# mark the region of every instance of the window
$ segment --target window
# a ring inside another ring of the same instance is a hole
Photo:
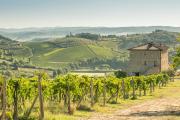
[[[140,76],[140,73],[139,72],[135,72],[135,76]]]
[[[146,66],[147,65],[147,61],[144,61],[144,65]]]
[[[145,50],[144,55],[145,57],[147,55]]]
[[[158,66],[157,65],[157,61],[154,61],[154,67]]]

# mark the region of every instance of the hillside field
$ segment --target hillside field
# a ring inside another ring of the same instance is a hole
[[[55,39],[54,41],[46,42],[28,42],[23,45],[25,45],[32,49],[33,53],[32,62],[33,64],[48,67],[55,67],[57,68],[61,66],[61,67],[69,63],[76,62],[77,62],[80,60],[84,60],[92,58],[110,59],[115,57],[116,58],[120,57],[122,55],[120,52],[113,50],[113,46],[117,46],[114,44],[110,46],[112,47],[106,46],[108,45],[108,41],[103,43],[104,42],[99,42],[99,43],[84,39],[78,38],[69,38],[63,39],[65,38],[61,39]]]
[[[43,68],[60,69],[58,68],[69,69],[85,69],[83,68],[92,69],[122,69],[126,68],[129,54],[127,49],[131,47],[149,42],[162,43],[169,46],[170,59],[175,53],[175,49],[178,44],[176,39],[179,35],[179,33],[160,30],[156,30],[151,33],[143,34],[135,34],[118,36],[114,35],[107,36],[103,36],[95,34],[86,34],[90,36],[89,37],[94,36],[98,37],[95,39],[87,37],[89,36],[77,36],[77,35],[60,38],[44,38],[46,40],[42,40],[43,38],[36,38],[36,40],[21,42],[15,41],[0,35],[0,40],[4,45],[1,46],[7,50],[5,55],[7,59],[21,60],[26,62],[26,64]],[[13,46],[10,49],[9,46]],[[170,61],[171,63],[171,58]]]

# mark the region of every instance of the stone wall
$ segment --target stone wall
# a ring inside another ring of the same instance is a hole
[[[161,71],[165,71],[169,69],[169,64],[168,55],[168,51],[166,50],[167,51],[162,51],[161,54]]]
[[[128,70],[128,72],[140,72],[140,74],[146,74],[149,70],[150,72],[149,74],[160,72],[160,58],[161,54],[160,56],[160,51],[150,50],[152,51],[142,50],[132,50],[134,51],[130,51],[130,60]]]

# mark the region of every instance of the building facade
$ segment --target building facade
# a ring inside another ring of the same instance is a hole
[[[132,74],[133,75],[143,75],[159,73],[159,72],[166,71],[169,69],[168,52],[168,47],[164,45],[160,44],[150,43],[145,44],[141,45],[128,49],[130,52],[130,58],[128,66],[128,73]]]

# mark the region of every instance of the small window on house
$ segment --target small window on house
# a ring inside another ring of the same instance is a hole
[[[145,67],[147,64],[147,62],[145,60],[144,63]]]
[[[145,51],[144,54],[145,57],[147,55]]]
[[[140,76],[140,72],[135,72],[135,76]]]
[[[157,61],[154,61],[154,67],[158,66],[157,65]]]

